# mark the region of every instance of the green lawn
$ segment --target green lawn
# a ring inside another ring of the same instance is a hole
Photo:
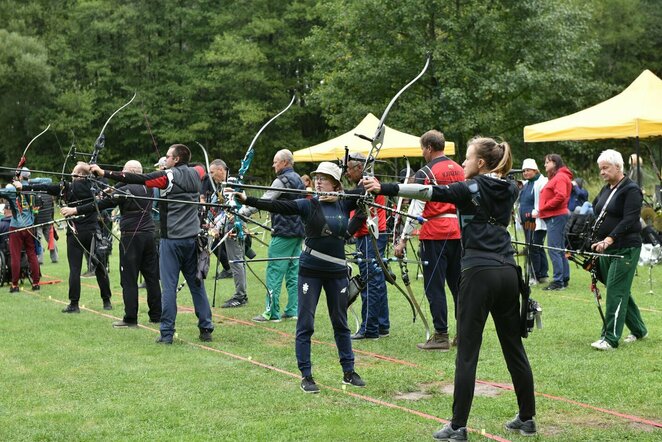
[[[141,302],[140,329],[114,330],[110,322],[123,316],[116,251],[111,271],[114,311],[103,312],[95,279],[84,279],[81,302],[86,308],[78,316],[59,313],[67,298],[66,250],[62,239],[60,264],[44,264],[45,279],[65,279],[62,283],[43,286],[41,291],[9,294],[7,286],[0,288],[0,440],[259,440],[426,440],[451,414],[454,353],[425,353],[414,347],[425,338],[421,323],[412,324],[409,307],[395,288],[389,291],[392,327],[390,338],[355,343],[357,370],[369,385],[364,389],[343,389],[332,332],[323,301],[319,306],[313,348],[314,375],[323,391],[318,396],[301,393],[293,345],[294,321],[262,325],[249,320],[264,309],[264,287],[249,273],[249,305],[239,309],[214,309],[217,326],[212,344],[201,346],[187,288],[179,294],[178,340],[174,346],[155,345],[156,328],[148,323],[144,298]],[[650,338],[603,354],[588,345],[599,337],[600,321],[589,287],[589,274],[573,267],[570,288],[562,292],[544,292],[535,286],[532,296],[543,305],[544,330],[536,330],[526,343],[536,382],[540,440],[662,440],[662,382],[660,358],[662,327],[662,269],[653,269],[655,295],[648,295],[648,270],[641,267],[633,290],[650,332]],[[517,412],[515,398],[491,321],[487,323],[478,371],[477,391],[469,423],[473,440],[483,440],[481,430],[498,440],[521,440],[525,438],[505,432],[501,426]],[[232,294],[232,280],[219,281],[216,306]],[[422,303],[422,279],[413,285]],[[263,277],[264,265],[254,264],[253,269]],[[213,280],[207,280],[208,296],[212,298]],[[266,248],[256,245],[259,256],[265,256]]]

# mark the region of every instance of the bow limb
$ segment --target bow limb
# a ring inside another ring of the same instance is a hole
[[[426,334],[426,340],[429,340],[431,334],[429,324],[426,317],[419,304],[411,287],[411,282],[409,277],[407,264],[405,260],[402,258],[398,260],[400,266],[401,272],[401,278],[409,294],[409,296],[424,326]]]
[[[268,120],[258,131],[252,140],[247,150],[243,159],[242,159],[236,182],[238,184],[242,184],[244,177],[248,170],[252,162],[254,155],[254,146],[259,136],[270,124],[284,113],[290,108],[296,99],[296,95],[293,95],[291,100],[285,108]],[[244,240],[244,234],[241,222],[236,216],[235,218],[235,229],[239,240]],[[235,211],[238,212],[241,208],[242,204],[236,197],[235,199]],[[236,192],[241,192],[240,188],[235,187]]]
[[[26,155],[28,150],[33,142],[47,131],[48,131],[51,125],[49,124],[44,130],[37,135],[28,143],[21,156],[15,172],[15,179],[18,180],[20,176],[20,170],[25,164],[27,160]]]
[[[400,293],[404,296],[408,303],[412,311],[413,318],[411,322],[415,322],[416,318],[416,313],[417,311],[415,307],[414,302],[407,292],[401,288],[399,284],[397,284],[395,276],[388,266],[383,260],[379,251],[379,247],[376,238],[372,235],[368,235],[370,236],[374,252],[375,259],[383,273],[386,281],[390,284],[396,287]]]

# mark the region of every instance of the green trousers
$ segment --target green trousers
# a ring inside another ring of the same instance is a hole
[[[298,305],[298,281],[299,259],[283,260],[268,261],[266,269],[266,284],[271,294],[267,293],[266,300],[266,309],[262,316],[268,319],[280,319],[280,304],[279,300],[284,278],[288,296],[288,300],[284,313],[288,316],[296,316]],[[303,238],[272,237],[268,250],[268,258],[293,257],[297,257],[301,254]]]
[[[639,310],[631,294],[632,281],[637,267],[641,248],[608,249],[607,253],[614,255],[620,255],[625,258],[599,257],[600,273],[605,276],[607,293],[606,298],[605,327],[601,334],[613,348],[617,347],[625,325],[635,337],[640,338],[646,335],[647,331]]]

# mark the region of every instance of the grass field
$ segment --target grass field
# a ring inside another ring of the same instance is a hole
[[[389,291],[392,325],[390,338],[355,343],[356,369],[367,382],[367,389],[343,388],[332,332],[323,300],[318,309],[313,348],[314,375],[322,390],[318,396],[301,393],[293,343],[295,321],[259,325],[249,319],[263,311],[265,290],[249,272],[249,305],[238,309],[213,309],[217,326],[212,343],[201,345],[188,289],[179,293],[178,339],[172,347],[154,344],[158,329],[148,322],[143,290],[139,329],[115,330],[110,322],[123,317],[116,250],[111,271],[114,311],[104,312],[95,279],[83,279],[81,305],[86,306],[78,316],[59,313],[67,301],[66,250],[60,240],[61,263],[43,265],[44,280],[64,279],[58,284],[44,285],[41,291],[10,294],[7,286],[0,288],[0,440],[302,440],[375,441],[431,440],[431,433],[450,417],[455,352],[421,352],[414,345],[425,340],[421,323],[412,324],[409,307],[395,288]],[[589,275],[573,266],[570,287],[562,292],[544,292],[536,285],[532,296],[543,305],[544,330],[538,330],[525,342],[536,380],[539,440],[621,440],[662,441],[662,339],[662,269],[653,269],[655,295],[648,294],[648,269],[640,266],[633,293],[649,329],[649,339],[600,353],[588,345],[599,337],[601,323],[589,287]],[[472,440],[522,440],[521,436],[505,432],[502,424],[516,413],[516,401],[491,320],[485,330],[474,403],[469,422]],[[232,280],[219,280],[216,306],[232,294]],[[412,285],[422,303],[422,279]],[[253,269],[262,277],[265,265],[254,264]],[[265,256],[267,248],[257,245],[258,256]],[[207,283],[210,300],[214,289],[211,278]]]

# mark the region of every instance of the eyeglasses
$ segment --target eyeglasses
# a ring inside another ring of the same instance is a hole
[[[329,177],[321,175],[315,175],[313,179],[316,181],[322,182],[326,182],[330,181]]]

